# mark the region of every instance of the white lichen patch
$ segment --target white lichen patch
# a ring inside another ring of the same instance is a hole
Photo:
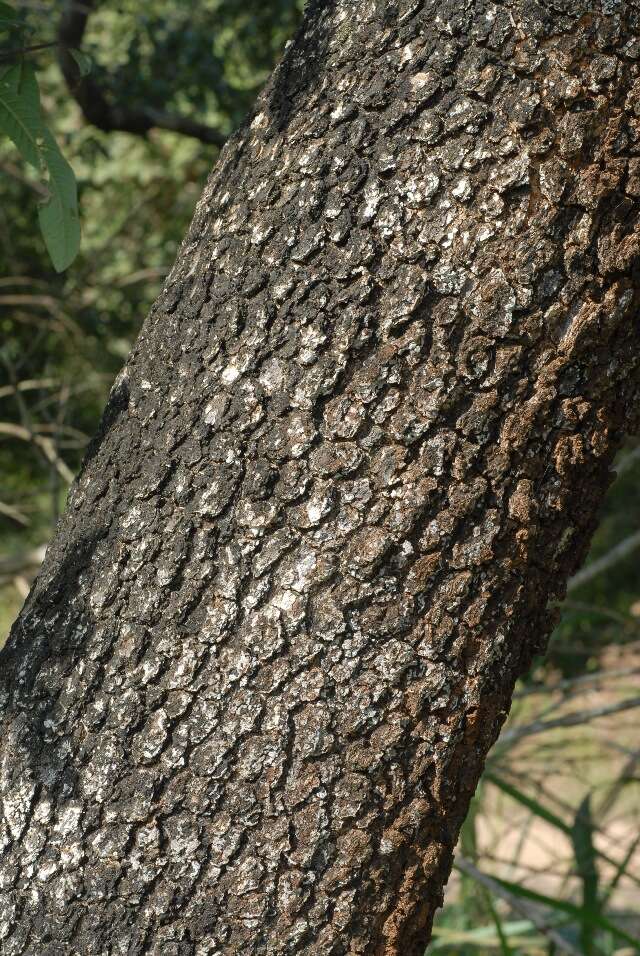
[[[432,87],[439,82],[437,77],[431,70],[426,72],[419,72],[410,77],[410,81],[411,87],[415,90],[423,90],[421,89]]]
[[[226,385],[232,385],[240,376],[242,374],[240,368],[236,365],[231,363],[225,367],[221,374],[221,381]]]
[[[349,113],[350,109],[344,101],[340,101],[334,108],[331,112],[330,115],[331,120],[335,123],[341,122]]]
[[[228,404],[228,400],[227,396],[221,393],[213,397],[205,406],[203,418],[206,423],[214,427],[218,425],[222,418]]]
[[[289,455],[293,458],[301,456],[311,443],[315,434],[315,429],[312,422],[308,418],[294,415],[291,419],[286,431]]]
[[[268,125],[269,121],[268,115],[264,112],[259,112],[254,118],[251,123],[251,130],[259,130],[264,128]]]
[[[403,48],[399,61],[402,66],[409,62],[414,58],[416,54],[413,45],[410,43]]]
[[[35,785],[29,780],[25,779],[15,783],[10,792],[5,791],[2,796],[2,812],[10,833],[14,840],[18,840],[22,834],[27,824],[36,790]]]
[[[313,575],[317,565],[317,559],[315,554],[311,552],[302,557],[283,577],[283,583],[287,585],[293,590],[301,594],[308,590],[309,586],[313,579]]]
[[[76,831],[81,817],[83,808],[81,803],[76,801],[71,801],[65,804],[59,809],[54,829],[64,836]]]
[[[261,245],[274,233],[274,227],[271,225],[267,225],[259,222],[252,230],[251,239],[251,243],[254,245]]]
[[[272,394],[282,389],[285,381],[285,372],[283,364],[276,358],[267,361],[261,370],[259,377],[260,383],[268,394]]]
[[[426,199],[432,198],[436,193],[440,184],[440,179],[438,175],[435,171],[428,171],[425,175],[423,181],[423,193]]]
[[[371,222],[375,216],[383,196],[379,184],[375,181],[371,181],[365,186],[364,195],[365,202],[360,214],[360,220],[363,224]]]
[[[140,761],[149,762],[157,758],[167,742],[169,720],[164,710],[160,709],[150,717],[142,731],[137,734],[134,743],[134,749]]]
[[[452,190],[452,194],[459,200],[464,201],[471,197],[472,191],[470,180],[467,178],[461,178],[455,185]]]
[[[197,851],[200,845],[200,839],[199,826],[196,819],[185,813],[172,816],[163,822],[163,829],[169,840],[169,852],[172,857],[185,860],[191,859]]]

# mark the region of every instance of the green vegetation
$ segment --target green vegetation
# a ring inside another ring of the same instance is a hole
[[[485,956],[503,954],[518,956],[630,956],[640,952],[640,809],[638,798],[640,771],[637,726],[640,703],[640,595],[638,590],[640,447],[631,444],[619,457],[619,476],[611,487],[583,576],[571,586],[545,660],[539,660],[517,690],[509,720],[489,758],[483,780],[464,826],[446,904],[436,923],[431,951],[454,956]]]
[[[80,238],[76,181],[71,167],[59,150],[56,140],[43,117],[36,71],[27,51],[40,46],[29,42],[30,30],[28,20],[16,9],[5,3],[0,3],[0,29],[6,40],[4,56],[0,60],[0,131],[10,138],[24,159],[41,177],[42,198],[39,204],[38,214],[41,232],[56,271],[62,271],[69,266],[77,254]],[[77,51],[73,51],[78,62],[84,62]]]
[[[170,266],[221,142],[239,124],[297,22],[303,5],[297,0],[204,0],[193,4],[153,0],[141,7],[130,0],[97,3],[66,66],[57,40],[59,25],[38,0],[0,4],[0,345],[0,643],[18,611],[65,500],[67,487],[97,422],[109,388]],[[621,457],[621,474],[611,489],[589,561],[611,556],[608,567],[569,593],[546,660],[539,661],[519,688],[507,727],[493,753],[464,830],[456,869],[431,950],[454,956],[579,954],[628,956],[639,950],[640,819],[637,708],[640,703],[640,598],[637,565],[640,548],[621,554],[614,549],[640,530],[640,452],[631,443]],[[139,135],[114,128],[114,107],[125,107],[129,115],[156,116],[160,124]],[[82,113],[82,84],[90,82],[108,105],[101,130]]]
[[[0,528],[0,631],[5,635],[39,562],[34,550],[50,537],[64,500],[69,479],[79,466],[87,440],[94,431],[111,384],[169,270],[207,176],[219,151],[215,143],[156,127],[141,135],[99,129],[85,119],[75,96],[89,65],[91,78],[112,107],[142,108],[196,123],[223,139],[240,123],[298,21],[302,5],[301,0],[245,0],[203,0],[195,5],[156,0],[141,8],[132,2],[96,4],[74,58],[81,60],[70,90],[59,67],[58,24],[36,0],[17,2],[0,5],[0,66],[7,74],[28,76],[33,100],[37,78],[43,115],[77,180],[82,237],[79,253],[68,270],[58,273],[39,227],[49,192],[39,166],[27,163],[0,120]],[[14,53],[27,47],[39,47],[33,53]]]

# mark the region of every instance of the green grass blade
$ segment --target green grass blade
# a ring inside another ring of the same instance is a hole
[[[488,780],[500,789],[506,794],[527,808],[538,817],[544,820],[571,837],[573,829],[558,816],[532,797],[530,797],[502,778],[492,773],[485,773],[484,779]]]
[[[536,800],[530,797],[502,778],[490,772],[485,772],[483,779],[488,780],[509,796],[527,808],[533,813],[567,835],[573,843],[574,837],[574,827],[564,822],[560,817]],[[628,879],[636,885],[640,887],[640,879],[633,873],[627,871],[628,860],[624,860],[620,863],[608,854],[596,848],[591,841],[591,850],[595,856],[615,868],[617,873],[622,869],[619,876],[626,875]],[[591,822],[591,831],[596,830],[595,826]]]
[[[571,834],[577,871],[582,881],[583,893],[582,918],[580,939],[585,956],[591,956],[594,952],[594,921],[600,910],[598,894],[598,873],[596,865],[596,855],[593,843],[593,826],[590,803],[590,795],[587,795],[582,802],[577,810]]]
[[[486,890],[486,899],[489,910],[493,919],[500,943],[500,950],[503,956],[513,956],[513,950],[509,944],[501,919],[497,911],[490,893]]]
[[[556,912],[567,914],[580,925],[583,917],[582,908],[570,902],[550,897],[524,887],[516,883],[496,877],[491,877],[494,881],[516,896],[547,907]],[[636,948],[640,947],[640,938],[631,936],[602,914],[595,914],[591,924],[611,934]]]

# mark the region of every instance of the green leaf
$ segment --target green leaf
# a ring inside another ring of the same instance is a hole
[[[566,901],[544,895],[507,880],[496,877],[491,878],[514,895],[548,907],[556,912],[568,914],[580,925],[583,918],[582,908]],[[637,948],[640,944],[640,939],[632,937],[621,929],[602,914],[594,914],[592,925],[611,934]]]
[[[490,773],[485,773],[484,778],[492,783],[513,799],[529,809],[537,816],[559,829],[571,837],[573,829],[559,817],[532,797],[530,797],[502,778]]]
[[[38,88],[35,74],[29,64],[21,63],[10,68],[0,79],[0,131],[4,132],[14,143],[26,161],[39,170],[41,163],[40,151],[42,143],[42,133],[43,125],[41,119]]]
[[[70,48],[69,52],[78,67],[79,72],[82,77],[86,76],[91,72],[93,64],[92,58],[89,55],[78,49]]]
[[[42,120],[38,84],[32,65],[25,62],[10,68],[0,79],[0,129],[12,139],[24,158],[45,176],[50,198],[38,208],[39,222],[44,241],[55,268],[59,273],[69,266],[78,253],[80,238],[76,180],[72,169],[61,153],[53,135]]]
[[[51,132],[45,127],[43,131],[43,146],[42,153],[48,172],[49,201],[39,207],[39,221],[44,240],[55,269],[60,272],[67,268],[74,260],[78,252],[80,244],[80,227],[78,211],[76,180],[72,169],[60,151]]]
[[[534,799],[530,797],[502,778],[486,771],[483,779],[488,780],[519,803],[531,810],[534,814],[557,828],[574,841],[574,827],[567,824],[557,815]],[[628,860],[623,860],[621,864],[604,852],[597,849],[592,842],[591,847],[596,857],[613,866],[620,875],[626,875],[630,881],[640,886],[640,880],[632,873],[627,871]],[[591,830],[595,829],[592,823]]]
[[[8,4],[0,1],[0,31],[5,31],[15,27],[22,26],[22,23],[16,10]]]
[[[598,896],[598,874],[596,864],[596,854],[593,843],[593,825],[590,804],[590,795],[588,794],[581,803],[577,811],[571,833],[577,871],[582,881],[583,889],[583,898],[581,932],[581,943],[585,956],[590,956],[594,951],[593,927],[595,917],[600,913],[600,906]]]

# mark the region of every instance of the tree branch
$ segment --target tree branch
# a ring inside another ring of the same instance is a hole
[[[5,51],[0,54],[0,62],[12,60],[27,54],[37,52],[57,46],[57,42],[45,42]]]
[[[95,0],[71,0],[66,6],[58,27],[58,62],[69,91],[78,104],[86,120],[103,131],[120,131],[142,135],[154,128],[170,130],[222,148],[227,138],[220,130],[182,115],[169,113],[149,108],[130,108],[109,102],[93,76],[82,76],[71,51],[81,46],[89,17],[96,5]]]

